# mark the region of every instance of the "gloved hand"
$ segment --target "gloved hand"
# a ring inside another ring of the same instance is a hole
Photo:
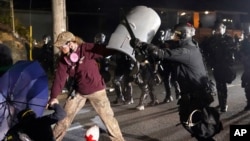
[[[134,48],[141,48],[142,46],[142,42],[137,38],[132,38],[130,41],[130,45]]]

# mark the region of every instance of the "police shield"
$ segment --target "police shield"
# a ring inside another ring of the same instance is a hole
[[[161,22],[159,15],[151,8],[144,6],[138,6],[134,8],[126,15],[126,18],[136,38],[137,38],[144,42],[150,43],[155,35],[160,26]],[[117,50],[127,54],[128,55],[135,61],[136,61],[133,49],[130,45],[130,42],[131,36],[126,27],[124,23],[124,19],[121,24],[119,24],[115,31],[112,34],[108,43],[107,48],[109,48]]]

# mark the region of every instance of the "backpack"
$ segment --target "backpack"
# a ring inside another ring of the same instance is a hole
[[[214,135],[218,133],[223,129],[222,124],[220,120],[220,115],[216,109],[217,108],[211,107],[203,107],[205,108],[196,109],[191,112],[189,116],[187,121],[183,123],[184,128],[189,131],[192,135],[193,136],[203,138],[210,138],[214,136]]]

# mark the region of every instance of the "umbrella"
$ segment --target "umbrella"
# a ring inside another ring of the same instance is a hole
[[[47,103],[48,99],[48,79],[46,74],[40,64],[36,61],[19,61],[12,66],[7,72],[0,77],[0,141],[8,130],[8,129],[14,125],[17,121],[17,116],[16,118],[17,113],[24,109],[29,107],[35,112],[38,117],[43,115],[44,109]]]

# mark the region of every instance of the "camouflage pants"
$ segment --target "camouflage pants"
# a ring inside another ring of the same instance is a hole
[[[77,113],[80,111],[85,104],[87,99],[89,100],[91,104],[106,126],[110,136],[111,141],[124,141],[119,125],[116,119],[115,119],[113,110],[111,109],[110,102],[108,98],[105,90],[101,90],[88,95],[82,95],[78,92],[73,99],[70,96],[66,101],[66,102],[64,106],[64,110],[66,111],[67,115],[64,119],[58,122],[55,126],[53,131],[56,139],[56,141],[61,141],[66,133],[67,128],[69,127]]]

